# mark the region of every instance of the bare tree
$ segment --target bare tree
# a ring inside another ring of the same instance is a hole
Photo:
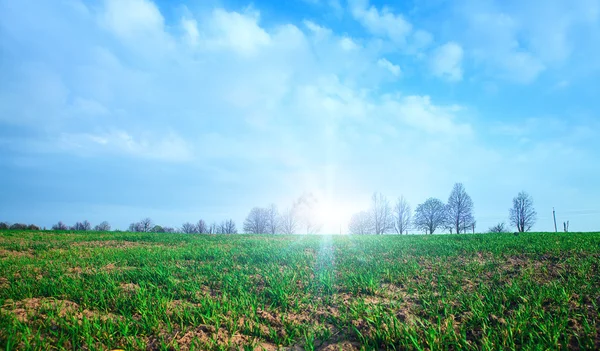
[[[94,230],[97,231],[109,231],[111,230],[111,226],[110,225],[107,221],[104,221],[94,227]]]
[[[392,211],[387,198],[380,193],[374,193],[372,196],[371,214],[374,234],[381,234],[388,233],[393,227],[393,216]]]
[[[149,218],[148,217],[143,219],[139,222],[139,226],[140,232],[151,232],[154,227],[154,225],[153,221]]]
[[[433,234],[437,228],[443,226],[446,221],[446,207],[441,200],[434,198],[429,198],[424,203],[417,206],[413,222],[415,227],[424,231],[429,234]]]
[[[165,233],[164,228],[163,226],[159,225],[154,225],[150,230],[150,232],[155,233]]]
[[[250,212],[244,222],[243,228],[245,233],[252,234],[263,234],[268,232],[269,214],[267,209],[258,207],[254,207]]]
[[[209,230],[205,221],[201,219],[197,222],[196,227],[197,233],[206,234],[207,234]]]
[[[462,232],[464,233],[471,228],[474,222],[473,211],[473,202],[470,196],[466,192],[462,183],[456,183],[453,188],[448,200],[447,210],[448,222],[453,224],[452,225],[457,234]]]
[[[299,221],[296,209],[293,206],[292,208],[285,210],[279,217],[278,221],[280,226],[280,230],[282,234],[288,234],[288,235],[296,233],[299,223]]]
[[[135,222],[137,223],[131,223],[128,228],[128,231],[131,232],[141,232],[141,226],[139,222]]]
[[[10,225],[8,223],[4,222],[0,222],[0,230],[5,230],[9,229]]]
[[[223,221],[220,226],[220,233],[223,234],[237,234],[237,229],[235,223],[232,219],[228,219],[230,220]]]
[[[508,232],[508,229],[503,221],[489,228],[488,231],[490,233],[504,233]]]
[[[207,234],[219,234],[219,228],[215,221],[208,227]]]
[[[198,229],[196,225],[192,224],[193,223],[185,222],[181,227],[181,231],[186,234],[189,234],[198,233]]]
[[[361,235],[369,234],[373,233],[373,226],[371,213],[366,211],[362,211],[353,215],[350,219],[348,226],[348,230],[350,234]]]
[[[91,230],[91,224],[86,220],[82,221],[84,222],[76,222],[74,226],[70,229],[77,231],[87,231]]]
[[[58,223],[52,226],[52,230],[68,230],[68,228],[66,224],[65,224],[61,221],[58,222]]]
[[[394,228],[398,234],[404,234],[404,233],[408,234],[408,230],[410,226],[411,218],[411,210],[410,206],[406,200],[402,195],[398,200],[393,210],[394,212],[393,217],[394,215]]]
[[[537,214],[533,206],[533,200],[531,196],[522,190],[513,200],[513,207],[509,209],[509,217],[512,225],[516,226],[519,232],[525,232],[530,230],[535,223],[537,218]]]
[[[279,228],[279,216],[277,208],[275,204],[271,204],[267,209],[268,220],[267,225],[267,232],[270,234],[276,234]]]
[[[297,212],[299,220],[303,230],[307,234],[314,234],[320,231],[323,225],[323,224],[319,218],[317,211],[318,199],[311,193],[306,193],[299,197],[297,201],[294,203],[294,207]]]

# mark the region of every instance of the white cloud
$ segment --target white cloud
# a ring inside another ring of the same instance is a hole
[[[342,49],[346,51],[350,51],[358,49],[360,47],[350,38],[345,36],[341,38],[339,42]]]
[[[412,26],[401,14],[394,14],[389,8],[385,7],[380,11],[374,6],[369,6],[368,1],[356,0],[350,2],[351,12],[354,18],[358,21],[371,33],[375,35],[388,38],[397,44],[405,44],[407,36],[412,32]]]
[[[200,38],[200,34],[198,28],[196,19],[181,18],[181,26],[185,34],[185,38],[188,43],[192,46],[196,46]]]
[[[256,11],[250,11],[246,13],[230,12],[220,9],[215,9],[212,14],[209,20],[209,25],[205,29],[209,38],[205,44],[212,48],[223,48],[230,49],[246,56],[250,56],[255,55],[261,49],[270,44],[271,38],[269,34],[259,26],[260,13]]]
[[[556,11],[556,1],[527,2],[519,2],[517,6],[511,6],[507,3],[483,2],[468,2],[458,6],[458,11],[462,17],[455,20],[465,23],[465,27],[455,26],[455,35],[459,37],[469,56],[473,58],[476,64],[484,69],[486,74],[492,77],[523,84],[527,84],[536,80],[551,64],[564,60],[569,54],[569,46],[566,40],[569,28],[561,11]]]
[[[386,59],[384,58],[378,60],[378,65],[383,68],[387,70],[391,73],[396,77],[400,76],[401,72],[401,70],[399,66],[392,63]]]
[[[152,1],[146,0],[104,0],[104,11],[102,18],[105,24],[118,35],[129,39],[144,35],[154,35],[163,31],[164,23],[164,19],[157,7]]]
[[[471,136],[474,132],[469,124],[457,122],[458,117],[457,113],[463,109],[459,106],[440,106],[433,104],[429,96],[409,96],[398,98],[387,96],[384,101],[383,108],[390,114],[396,116],[399,120],[407,125],[430,134],[442,136]]]
[[[62,151],[90,156],[106,155],[106,154],[114,156],[123,154],[148,159],[153,159],[171,162],[186,162],[192,160],[193,153],[188,143],[179,136],[172,132],[168,133],[164,136],[154,135],[141,136],[135,137],[126,131],[120,130],[114,130],[106,133],[90,134],[92,133],[80,133],[76,134],[64,133],[60,135],[60,142],[59,147]]]
[[[434,75],[444,78],[450,81],[458,81],[462,80],[463,72],[462,68],[463,50],[461,46],[454,42],[449,42],[437,48],[431,59],[431,68]]]
[[[307,28],[319,39],[324,39],[332,35],[332,33],[331,29],[321,26],[313,22],[308,20],[304,20],[303,22],[306,27]]]

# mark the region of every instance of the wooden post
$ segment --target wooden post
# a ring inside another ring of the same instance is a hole
[[[557,226],[556,221],[555,210],[553,206],[553,214],[554,222],[555,230],[555,234],[557,231]]]

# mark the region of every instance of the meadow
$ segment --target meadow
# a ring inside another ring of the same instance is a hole
[[[600,349],[600,233],[553,233],[391,236],[303,236],[213,235],[0,231],[0,348],[7,350],[108,350],[385,350]]]

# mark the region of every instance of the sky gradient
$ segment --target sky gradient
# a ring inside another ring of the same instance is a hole
[[[558,223],[569,220],[571,231],[600,230],[600,0],[469,1],[415,0],[395,4],[363,0],[218,1],[82,0],[0,0],[0,221],[33,223],[48,227],[60,220],[69,224],[86,219],[95,224],[106,219],[119,230],[147,215],[161,225],[177,227],[186,221],[235,219],[239,229],[250,208],[274,203],[283,210],[304,193],[315,193],[330,218],[323,231],[336,231],[354,212],[368,208],[372,192],[382,192],[392,203],[403,194],[413,208],[430,196],[446,201],[455,182],[462,182],[474,201],[478,232],[507,219],[512,198],[522,189],[532,195],[539,219],[533,230],[553,231],[552,208],[556,207]]]

